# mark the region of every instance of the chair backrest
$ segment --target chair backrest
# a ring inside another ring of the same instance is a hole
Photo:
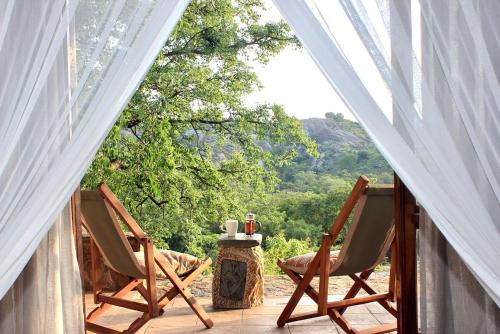
[[[332,275],[336,276],[352,274],[368,270],[373,268],[382,262],[391,245],[394,238],[395,229],[394,224],[394,190],[393,185],[369,185],[363,194],[359,199],[356,205],[353,217],[337,260],[334,265]]]
[[[100,251],[107,266],[119,273],[134,278],[145,278],[145,269],[138,262],[113,210],[99,192],[95,191],[81,191],[81,210],[85,225]]]

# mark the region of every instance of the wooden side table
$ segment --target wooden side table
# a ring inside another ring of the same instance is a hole
[[[237,233],[236,237],[228,237],[227,234],[222,234],[218,240],[219,252],[215,266],[215,271],[212,286],[212,298],[214,308],[249,308],[263,304],[264,280],[264,276],[263,253],[260,245],[262,241],[262,234],[256,234],[252,236],[247,236],[243,233]]]

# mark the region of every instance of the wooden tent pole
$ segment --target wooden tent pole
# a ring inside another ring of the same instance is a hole
[[[83,272],[84,274],[83,245],[82,231],[81,216],[81,207],[80,188],[79,185],[73,194],[72,193],[71,200],[71,220],[73,231],[73,235],[75,242],[76,254],[80,273],[82,286],[82,301],[84,313],[85,313],[85,298],[84,277]]]
[[[82,232],[82,228],[80,216],[81,216],[80,199],[80,187],[78,187],[73,194],[71,198],[72,219],[73,231],[73,235],[75,240],[75,244],[77,259],[79,264],[80,270],[82,273],[83,265],[83,255]]]
[[[416,223],[418,215],[417,207],[415,198],[402,182],[395,173],[394,181],[395,197],[395,222],[396,230],[397,282],[396,296],[398,316],[398,334],[418,334],[417,307],[417,302],[416,247],[416,231],[417,227]]]

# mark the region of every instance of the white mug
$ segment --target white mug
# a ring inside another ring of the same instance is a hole
[[[228,237],[234,237],[236,234],[238,227],[238,221],[236,220],[226,220],[225,223],[220,226],[220,229],[228,234]]]

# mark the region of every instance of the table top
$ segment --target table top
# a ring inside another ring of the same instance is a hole
[[[225,247],[231,247],[248,248],[258,246],[262,243],[262,234],[247,235],[244,233],[237,233],[235,237],[230,237],[226,234],[228,233],[224,233],[219,236],[218,245]]]

